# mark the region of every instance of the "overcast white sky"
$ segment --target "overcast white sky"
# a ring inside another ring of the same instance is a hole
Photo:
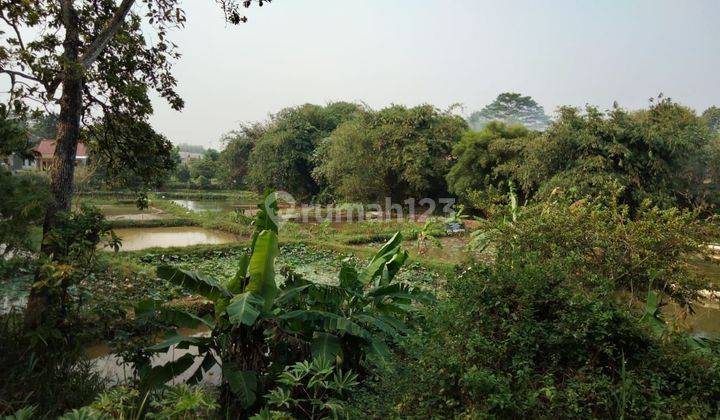
[[[362,101],[377,109],[392,103],[414,105],[427,102],[443,108],[458,102],[464,104],[467,114],[487,104],[500,92],[515,91],[533,96],[550,114],[559,104],[582,105],[589,103],[606,108],[615,100],[627,108],[645,107],[647,100],[660,92],[700,111],[713,104],[720,104],[720,0],[274,0],[271,4],[246,11],[250,22],[236,27],[224,24],[219,10],[213,0],[183,0],[188,17],[187,28],[172,35],[184,55],[174,68],[187,107],[179,113],[157,100],[152,124],[173,141],[217,147],[220,135],[243,122],[259,120],[284,107],[306,103],[324,103],[337,100]]]

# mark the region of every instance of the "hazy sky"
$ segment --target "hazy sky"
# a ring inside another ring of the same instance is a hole
[[[152,124],[173,141],[218,147],[220,134],[237,127],[238,123],[259,120],[284,107],[308,102],[321,104],[337,100],[362,101],[375,108],[394,103],[412,105],[428,102],[442,108],[458,102],[463,104],[467,114],[489,103],[499,92],[516,91],[533,96],[550,114],[558,105],[591,103],[606,108],[615,100],[627,108],[645,107],[648,99],[660,92],[701,111],[712,104],[720,104],[720,0],[274,0],[271,4],[246,11],[250,22],[236,27],[224,24],[219,10],[213,0],[183,0],[188,19],[187,28],[172,35],[184,55],[174,68],[186,106],[182,112],[172,111],[158,99]]]

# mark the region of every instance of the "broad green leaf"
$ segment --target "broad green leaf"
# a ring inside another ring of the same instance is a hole
[[[247,292],[234,297],[226,309],[230,322],[236,325],[243,324],[251,327],[254,324],[260,313],[258,308],[263,305],[263,300],[251,293]]]
[[[379,330],[393,337],[397,337],[399,335],[397,329],[383,320],[371,315],[367,314],[357,314],[354,318],[368,325],[372,325]]]
[[[369,297],[385,297],[401,299],[407,299],[425,303],[433,301],[434,297],[429,293],[411,288],[409,285],[401,283],[393,283],[391,284],[377,287],[368,291],[366,295]]]
[[[211,277],[202,275],[198,273],[181,269],[167,265],[162,265],[157,268],[157,274],[159,277],[189,289],[192,293],[197,294],[214,301],[224,297],[231,298],[232,294],[227,290],[215,279]]]
[[[402,267],[409,255],[407,251],[397,251],[388,262],[385,267],[387,271],[384,271],[383,282],[382,284],[389,284],[394,278],[397,273]]]
[[[333,313],[315,310],[297,310],[283,314],[279,318],[283,320],[295,320],[320,323],[323,329],[327,331],[335,331],[359,337],[368,340],[372,338],[371,334],[366,330],[354,322],[344,317]]]
[[[308,288],[312,286],[312,284],[306,284],[306,285],[295,287],[289,289],[283,290],[281,294],[275,300],[275,305],[279,305],[278,306],[286,304],[292,301],[303,291]]]
[[[202,343],[205,339],[205,337],[197,337],[185,336],[176,334],[167,338],[163,341],[157,344],[150,346],[146,347],[145,350],[152,351],[163,351],[173,346],[178,346],[183,345],[183,347],[187,347],[191,345],[198,345]]]
[[[380,367],[385,367],[389,365],[390,351],[385,342],[381,340],[376,339],[370,341],[367,349],[368,359],[370,360]]]
[[[339,276],[340,282],[340,288],[346,289],[354,291],[358,291],[362,290],[362,284],[359,279],[357,270],[349,264],[343,263],[340,272]]]
[[[190,376],[186,382],[190,384],[197,384],[201,382],[204,374],[210,370],[216,364],[216,360],[212,353],[208,352],[205,355],[201,363],[197,368],[194,373]]]
[[[322,357],[328,360],[335,360],[336,358],[341,352],[340,342],[338,337],[332,334],[317,332],[315,335],[311,343],[311,351],[314,358]]]
[[[223,376],[227,380],[231,390],[239,399],[243,408],[246,409],[252,406],[255,402],[257,398],[258,381],[257,374],[252,371],[241,371],[229,364],[227,364],[222,367]]]
[[[373,257],[367,267],[360,274],[359,278],[362,284],[368,284],[377,276],[381,274],[387,263],[393,259],[395,255],[400,251],[400,247],[403,239],[401,233],[397,232]]]
[[[186,354],[181,357],[164,365],[150,368],[141,372],[141,389],[146,390],[151,390],[166,383],[184,372],[192,366],[194,362],[194,356],[191,354]]]
[[[264,302],[264,310],[269,311],[272,306],[273,301],[279,292],[275,280],[274,260],[279,252],[277,234],[271,230],[266,230],[259,233],[249,264],[249,272],[250,280],[244,292],[251,292],[262,298]]]
[[[247,252],[243,252],[240,258],[239,263],[238,269],[234,277],[229,280],[226,285],[227,290],[234,294],[241,293],[243,288],[247,273],[250,257]]]
[[[212,322],[185,311],[169,307],[163,305],[163,302],[155,300],[145,300],[139,302],[134,305],[135,316],[137,320],[150,321],[156,319],[175,326],[185,328],[196,328],[199,324],[203,324],[211,329],[215,326]]]
[[[214,324],[206,319],[185,311],[173,308],[161,307],[159,311],[159,318],[163,321],[175,326],[183,328],[196,328],[198,325],[202,324],[210,329],[214,329]]]

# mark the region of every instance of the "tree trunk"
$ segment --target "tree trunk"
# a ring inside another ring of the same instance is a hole
[[[44,220],[41,253],[48,254],[47,234],[52,230],[56,223],[58,213],[70,210],[72,201],[73,189],[73,183],[77,146],[80,133],[80,122],[82,113],[83,69],[79,62],[79,48],[78,17],[72,5],[72,0],[63,0],[63,21],[66,33],[63,45],[64,49],[63,58],[62,95],[60,101],[60,110],[54,156],[49,170],[51,199]],[[28,301],[25,313],[25,324],[29,327],[35,327],[43,322],[52,297],[49,288],[41,286],[32,288]],[[36,274],[36,280],[42,280]]]

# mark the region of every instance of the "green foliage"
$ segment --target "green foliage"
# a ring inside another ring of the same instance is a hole
[[[362,110],[355,119],[342,124],[319,146],[315,158],[318,165],[313,174],[320,184],[327,185],[329,193],[350,201],[377,201],[387,196],[400,201],[410,197],[441,197],[446,191],[444,177],[451,165],[448,157],[467,126],[461,118],[448,112],[442,112],[430,105],[423,105],[411,108],[395,105],[378,111]]]
[[[109,245],[117,251],[120,245],[119,238],[115,237],[103,214],[98,208],[89,206],[83,204],[77,212],[60,213],[55,227],[43,239],[45,249],[49,255],[54,255],[57,261],[66,262],[72,264],[87,265],[93,257],[96,249],[103,239],[109,236],[111,239]]]
[[[644,204],[631,219],[627,208],[583,205],[568,206],[555,203],[548,203],[523,208],[513,223],[490,223],[479,229],[488,233],[496,253],[496,263],[503,267],[516,267],[525,263],[534,264],[535,259],[552,261],[572,267],[575,280],[586,288],[596,287],[607,291],[626,290],[635,293],[641,300],[650,287],[662,292],[682,305],[690,305],[698,300],[701,290],[714,288],[709,279],[693,271],[686,262],[692,259],[708,255],[706,244],[718,235],[718,226],[698,219],[696,213],[674,209],[664,210]]]
[[[474,267],[466,269],[449,287],[449,297],[429,313],[423,333],[412,336],[404,346],[407,355],[393,374],[383,378],[381,387],[376,391],[381,409],[374,416],[425,417],[602,417],[711,416],[717,414],[720,389],[716,380],[720,367],[718,358],[691,352],[683,339],[656,340],[645,328],[644,323],[628,313],[624,306],[615,302],[614,296],[593,293],[575,287],[572,272],[561,266],[537,260],[512,269],[504,266],[500,269]]]
[[[176,152],[171,142],[164,136],[157,133],[147,122],[137,121],[136,115],[105,115],[101,121],[85,130],[85,143],[90,149],[89,164],[92,168],[91,186],[98,188],[128,188],[136,191],[148,188],[158,188],[166,182],[175,169],[178,162]]]
[[[255,145],[263,136],[266,132],[267,126],[260,123],[241,125],[239,129],[231,131],[223,135],[221,141],[225,143],[225,147],[220,154],[220,161],[219,176],[223,185],[229,188],[244,188],[248,186],[246,178],[249,167],[249,160],[250,154]]]
[[[116,386],[105,392],[101,393],[91,405],[73,410],[60,418],[69,420],[82,419],[100,420],[105,419],[130,420],[140,419],[177,420],[188,420],[211,418],[219,406],[214,397],[201,387],[182,384],[177,386],[169,386],[152,394],[141,394],[137,389],[126,386]]]
[[[90,403],[105,386],[105,380],[94,369],[92,364],[84,359],[81,349],[71,340],[69,335],[56,330],[40,330],[29,333],[23,328],[21,315],[15,313],[7,313],[0,316],[0,365],[2,372],[0,376],[0,419],[7,415],[11,418],[55,418],[70,409]]]
[[[358,111],[358,105],[344,102],[336,102],[324,107],[308,104],[292,108],[287,108],[274,115],[262,134],[256,141],[249,158],[247,174],[247,183],[259,191],[268,188],[287,191],[298,198],[307,198],[318,193],[321,189],[311,175],[314,169],[313,156],[316,148],[322,139],[328,136],[339,125],[354,116]]]
[[[11,255],[15,252],[33,250],[34,246],[31,240],[33,236],[32,231],[34,227],[41,225],[49,198],[49,192],[47,178],[39,174],[28,172],[13,174],[0,167],[0,211],[0,244],[4,244],[0,250],[0,259],[7,255]]]
[[[494,123],[479,133],[468,133],[456,149],[457,161],[447,176],[449,189],[474,207],[492,214],[497,204],[503,204],[507,181],[517,181],[519,198],[523,203],[529,199],[544,200],[562,199],[569,203],[582,199],[609,204],[617,201],[630,206],[632,213],[646,198],[665,208],[673,206],[711,211],[718,205],[720,146],[720,139],[713,135],[705,122],[691,110],[661,96],[646,110],[630,112],[617,106],[605,113],[589,105],[584,111],[570,107],[560,107],[557,119],[541,134],[528,134],[521,131],[510,132],[505,125]]]
[[[18,118],[13,116],[13,112],[4,104],[0,104],[0,140],[0,156],[4,157],[13,153],[26,153],[30,146],[27,132],[22,121]]]
[[[449,191],[466,201],[471,201],[473,192],[493,190],[501,194],[507,191],[508,182],[517,172],[519,167],[522,163],[522,153],[526,145],[536,134],[521,126],[508,126],[501,122],[493,121],[485,125],[482,131],[475,132],[471,131],[465,133],[460,142],[452,149],[456,160],[446,177]]]
[[[275,260],[278,253],[277,228],[271,216],[278,209],[272,205],[258,212],[255,223],[256,229],[250,249],[240,257],[238,272],[223,285],[209,277],[162,265],[158,270],[159,277],[179,284],[213,301],[215,305],[215,320],[205,321],[215,329],[211,337],[184,337],[174,334],[164,342],[146,349],[152,351],[164,350],[173,345],[194,345],[200,349],[200,356],[206,360],[191,377],[195,381],[216,362],[212,352],[222,357],[223,376],[227,383],[224,393],[225,407],[246,413],[259,404],[258,397],[276,381],[277,368],[309,357],[311,353],[333,358],[348,367],[359,368],[365,361],[384,366],[390,356],[386,340],[393,340],[406,332],[405,320],[414,311],[411,302],[428,302],[431,297],[405,284],[393,281],[408,255],[400,249],[402,238],[398,233],[377,252],[365,269],[359,272],[347,265],[342,268],[338,285],[313,283],[292,272],[285,273],[286,281],[279,288],[275,280]],[[143,385],[148,389],[163,383],[191,366],[192,356],[187,355],[162,367],[140,368]],[[157,313],[160,317],[188,320],[189,316],[170,316],[173,310],[165,309]],[[149,302],[142,306],[157,307]]]
[[[338,418],[345,418],[343,399],[346,399],[359,383],[357,374],[350,372],[345,372],[325,358],[320,357],[309,361],[298,362],[291,366],[287,366],[277,379],[278,386],[266,395],[268,408],[266,414],[260,413],[254,419],[273,418],[282,418],[286,417],[311,419]]]
[[[715,132],[720,132],[720,108],[716,107],[717,106],[712,106],[704,111],[701,118],[705,121],[709,128]]]
[[[518,93],[507,93],[502,93],[490,104],[479,111],[472,113],[468,119],[469,124],[473,130],[482,131],[486,125],[492,121],[499,121],[509,125],[520,124],[532,130],[543,130],[549,125],[550,121],[543,108],[533,99],[529,96],[523,96]]]
[[[707,208],[713,206],[715,202],[702,200],[707,168],[717,164],[708,161],[704,151],[711,138],[708,128],[691,110],[662,97],[647,110],[630,112],[618,107],[604,113],[592,107],[587,107],[584,114],[573,108],[561,108],[558,120],[526,151],[525,160],[528,166],[517,178],[524,191],[538,189],[538,198],[546,198],[559,193],[571,200],[601,197],[606,201],[614,194],[619,194],[622,203],[637,207],[646,197],[665,207],[675,206]]]

